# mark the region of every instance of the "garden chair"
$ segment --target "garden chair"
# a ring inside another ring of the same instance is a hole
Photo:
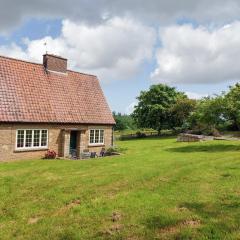
[[[89,149],[84,149],[82,153],[81,154],[81,158],[83,159],[87,159],[91,157],[91,152],[90,154]]]
[[[75,149],[71,149],[70,152],[70,158],[73,159],[77,159],[77,151]]]
[[[106,152],[105,148],[102,148],[100,152],[100,157],[104,157]]]
[[[98,157],[96,152],[91,152],[90,158],[94,158]]]

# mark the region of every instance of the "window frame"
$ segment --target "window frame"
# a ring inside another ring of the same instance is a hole
[[[89,129],[89,141],[88,141],[90,146],[92,146],[105,145],[105,129],[98,128],[94,129],[96,128],[92,129]],[[94,131],[93,143],[90,142],[91,135],[91,131]],[[95,142],[96,136],[96,131],[99,131],[98,138],[98,142]],[[100,142],[101,138],[101,132],[103,132],[102,142]]]
[[[18,151],[23,151],[40,150],[44,150],[48,149],[48,145],[49,133],[48,129],[41,129],[37,128],[39,129],[16,129],[16,133],[15,150]],[[18,132],[20,131],[24,131],[23,143],[23,147],[19,147],[17,146],[18,142]],[[31,143],[31,147],[26,147],[26,133],[27,131],[31,131],[32,133]],[[35,131],[40,131],[39,136],[39,146],[34,146],[34,135]],[[47,133],[46,146],[41,146],[42,138],[42,131],[46,131]]]

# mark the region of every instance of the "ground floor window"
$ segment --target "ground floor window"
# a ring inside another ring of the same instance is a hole
[[[102,129],[91,129],[90,132],[89,143],[92,144],[103,144],[104,142],[104,130]]]
[[[17,130],[16,136],[16,148],[19,149],[40,148],[46,148],[48,144],[48,130],[44,129],[21,129],[22,130]]]

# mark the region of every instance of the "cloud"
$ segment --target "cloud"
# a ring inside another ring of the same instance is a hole
[[[240,22],[237,21],[216,29],[211,29],[201,26],[195,28],[190,25],[179,26],[179,25],[167,27],[160,31],[160,35],[162,43],[162,47],[158,49],[156,54],[157,62],[157,66],[151,76],[155,82],[176,83],[217,83],[229,80],[235,80],[240,79],[240,69],[237,63],[240,63]]]
[[[126,107],[125,112],[126,114],[130,115],[132,112],[133,114],[134,108],[138,103],[135,101],[133,102],[130,104],[128,104],[130,105]]]
[[[49,36],[39,39],[30,41],[28,38],[24,40],[25,47],[24,49],[14,43],[8,46],[4,46],[0,47],[0,54],[17,57],[37,62],[42,62],[42,56],[46,50],[44,44],[46,41],[48,52],[63,56],[69,58],[69,65],[71,69],[89,72],[96,74],[103,78],[106,82],[108,80],[129,78],[138,72],[139,68],[144,61],[151,59],[153,47],[156,40],[156,35],[155,30],[129,18],[125,18],[121,19],[116,17],[107,21],[100,25],[89,26],[83,23],[79,24],[73,22],[69,20],[65,20],[64,19],[60,36],[56,38]]]
[[[16,26],[23,21],[30,18],[51,18],[55,19],[58,18],[62,19],[66,18],[76,22],[78,21],[90,24],[101,24],[107,19],[115,17],[124,17],[129,16],[136,19],[153,24],[160,24],[162,25],[183,18],[189,18],[202,23],[213,21],[221,23],[225,22],[229,22],[239,17],[240,3],[238,0],[210,0],[203,0],[199,1],[187,0],[182,1],[174,0],[147,0],[149,1],[141,0],[94,0],[90,1],[82,0],[70,0],[66,1],[62,0],[21,0],[21,4],[19,4],[19,0],[14,0],[8,1],[4,0],[0,0],[0,30],[4,31]]]
[[[203,94],[192,92],[186,91],[188,92],[185,92],[188,97],[188,98],[193,99],[194,99],[198,100],[208,96],[208,94]]]
[[[23,51],[21,47],[20,47],[14,43],[13,43],[9,45],[4,45],[0,46],[0,54],[4,56],[8,56],[10,57],[22,59],[26,59],[28,58],[27,54]]]

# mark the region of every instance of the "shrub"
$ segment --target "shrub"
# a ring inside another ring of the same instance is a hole
[[[136,133],[136,137],[138,138],[142,138],[146,137],[146,134],[142,132],[138,131]]]
[[[54,150],[48,150],[46,154],[45,155],[45,159],[55,159],[57,154],[56,153]]]
[[[175,130],[167,129],[165,129],[161,130],[160,135],[163,136],[171,136],[175,134],[177,134],[181,132],[180,129],[179,131],[177,127],[175,132]]]
[[[126,151],[126,148],[111,147],[107,149],[105,153],[106,156],[117,155],[119,155],[121,151],[122,152]]]
[[[115,152],[117,152],[117,150],[113,147],[111,147],[107,149],[106,152],[107,154],[111,155]]]

